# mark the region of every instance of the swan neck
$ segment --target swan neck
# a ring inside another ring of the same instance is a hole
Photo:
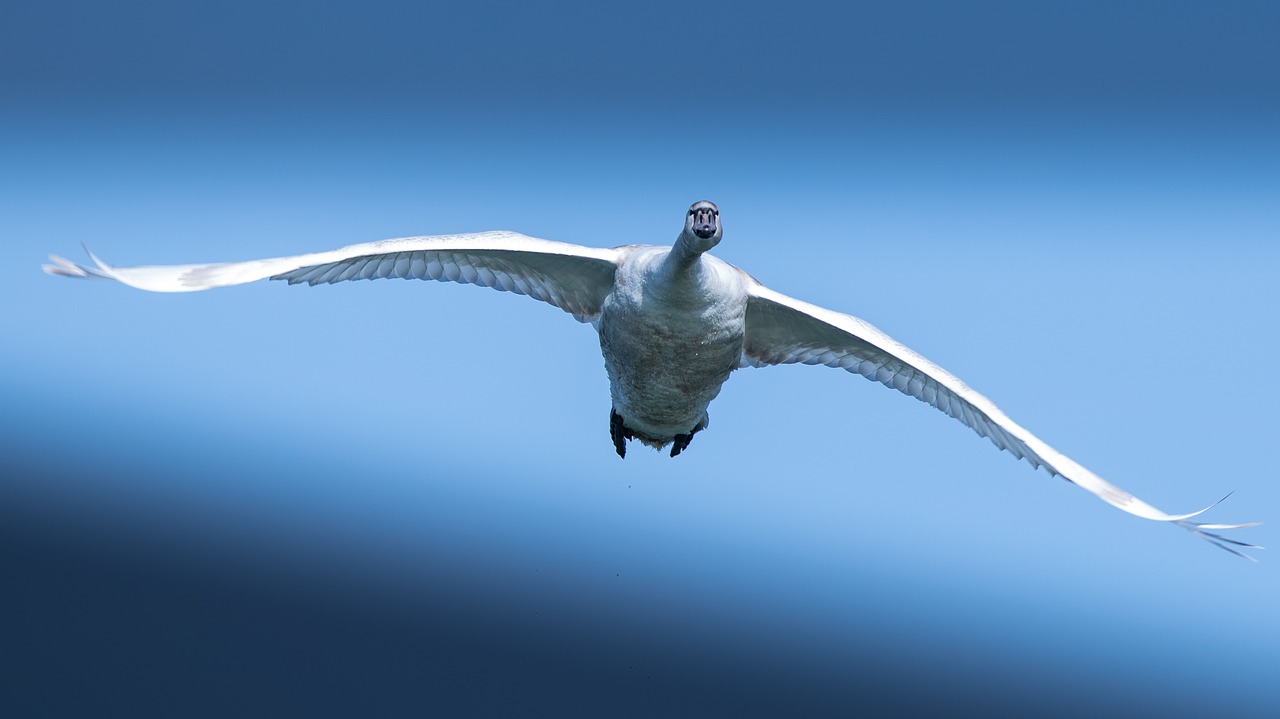
[[[673,246],[664,263],[669,271],[673,273],[681,273],[686,272],[699,264],[703,251],[696,249],[691,242],[687,241],[686,236],[682,233]]]
[[[697,265],[699,258],[710,248],[705,246],[705,242],[694,238],[687,231],[681,233],[674,244],[668,258],[668,262],[683,268],[688,268]]]

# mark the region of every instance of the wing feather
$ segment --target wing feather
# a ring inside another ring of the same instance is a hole
[[[469,234],[403,238],[353,245],[333,251],[233,263],[122,267],[111,267],[89,252],[93,266],[83,266],[53,255],[44,271],[61,276],[113,279],[132,287],[157,292],[188,292],[270,279],[313,285],[347,281],[392,278],[454,281],[522,294],[552,304],[587,323],[595,318],[613,283],[620,250],[587,247],[532,238],[517,233],[497,231]]]
[[[1214,506],[1186,514],[1168,514],[1112,484],[1062,454],[1013,421],[988,399],[967,386],[964,382],[861,319],[812,305],[755,284],[750,285],[742,365],[751,366],[798,363],[828,365],[861,375],[916,398],[953,417],[1000,448],[1077,485],[1115,507],[1139,517],[1176,524],[1226,550],[1242,554],[1230,545],[1256,548],[1205,530],[1246,528],[1255,524],[1208,524],[1186,521]]]

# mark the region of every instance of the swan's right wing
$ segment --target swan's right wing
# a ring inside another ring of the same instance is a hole
[[[548,241],[510,232],[497,231],[468,234],[401,238],[354,245],[327,252],[231,263],[121,267],[108,266],[89,252],[95,266],[78,265],[55,255],[43,270],[54,275],[113,279],[135,288],[158,292],[186,292],[247,283],[267,278],[311,285],[368,279],[395,278],[449,281],[474,284],[530,296],[558,307],[586,323],[596,318],[606,295],[611,291],[621,251]]]

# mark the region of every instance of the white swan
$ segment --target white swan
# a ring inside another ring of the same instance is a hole
[[[504,231],[394,239],[355,245],[328,252],[235,263],[160,266],[110,267],[89,252],[95,266],[81,266],[54,255],[44,270],[54,275],[113,279],[136,288],[159,292],[184,292],[240,284],[268,278],[312,285],[359,279],[406,278],[456,281],[524,294],[549,303],[596,327],[611,384],[610,432],[617,455],[623,457],[630,438],[659,449],[671,443],[671,457],[677,456],[708,423],[707,408],[733,370],[740,367],[795,363],[828,365],[865,376],[938,408],[1003,449],[1077,485],[1119,509],[1142,518],[1174,523],[1226,550],[1247,557],[1235,547],[1260,548],[1222,536],[1214,531],[1256,526],[1251,524],[1210,524],[1187,521],[1205,510],[1172,516],[1109,483],[1047,445],[953,375],[858,318],[818,307],[769,290],[743,271],[706,253],[723,238],[718,207],[702,200],[689,208],[683,230],[672,247],[639,245],[600,249],[549,241]]]

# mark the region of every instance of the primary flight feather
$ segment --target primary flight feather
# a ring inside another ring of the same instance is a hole
[[[799,363],[838,367],[889,386],[947,413],[999,447],[1079,486],[1108,503],[1138,517],[1175,524],[1235,554],[1246,556],[1238,548],[1260,548],[1217,534],[1218,530],[1245,528],[1255,524],[1211,524],[1189,521],[1206,510],[1182,514],[1167,514],[1087,470],[1011,420],[989,400],[951,374],[859,318],[818,307],[768,289],[745,272],[706,253],[723,238],[718,207],[703,200],[690,206],[681,232],[672,246],[635,245],[606,249],[554,242],[502,231],[395,239],[355,245],[327,252],[234,263],[126,267],[111,267],[90,253],[93,266],[79,265],[54,255],[44,270],[55,275],[112,279],[133,287],[156,292],[187,292],[271,279],[312,285],[362,279],[403,278],[470,283],[529,296],[556,306],[597,329],[611,388],[610,434],[617,455],[624,457],[629,439],[679,455],[708,423],[707,408],[733,370],[746,366]]]

